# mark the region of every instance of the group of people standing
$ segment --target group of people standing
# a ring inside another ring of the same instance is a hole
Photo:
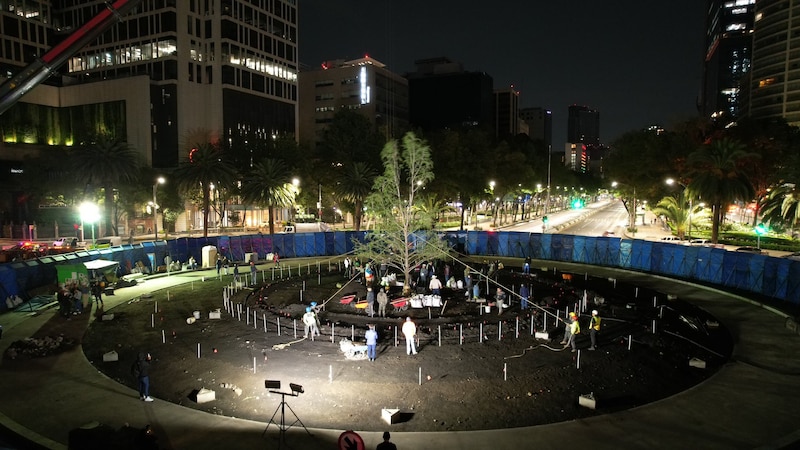
[[[571,352],[577,352],[577,344],[576,340],[581,331],[578,315],[574,312],[570,312],[567,321],[565,321],[565,332],[564,337],[561,342],[565,349],[571,346]],[[589,324],[590,346],[588,350],[593,351],[597,349],[597,335],[601,327],[601,319],[597,310],[592,310]]]
[[[84,312],[85,302],[91,307],[91,303],[90,295],[94,297],[94,301],[100,309],[104,306],[103,297],[103,292],[105,288],[105,283],[101,280],[94,280],[90,282],[81,282],[78,280],[71,280],[66,282],[59,289],[56,294],[56,299],[59,304],[59,311],[62,316],[79,315]]]

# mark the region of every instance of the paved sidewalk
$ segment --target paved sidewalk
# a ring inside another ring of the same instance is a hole
[[[605,268],[590,268],[591,273],[629,281],[640,286],[648,285],[691,301],[715,315],[731,330],[737,343],[732,360],[709,380],[687,391],[664,400],[627,411],[567,422],[524,428],[467,432],[393,433],[393,440],[400,449],[562,449],[565,445],[598,449],[665,449],[688,448],[719,449],[744,448],[788,448],[793,442],[799,442],[800,387],[800,338],[785,328],[785,317],[771,310],[719,291],[663,278]],[[139,401],[136,392],[107,378],[87,361],[81,350],[77,348],[59,355],[29,361],[22,364],[3,363],[0,367],[4,390],[0,407],[0,424],[39,444],[38,448],[65,449],[69,431],[91,422],[99,422],[116,429],[126,424],[139,428],[151,423],[159,439],[160,448],[200,450],[278,448],[277,431],[272,427],[266,438],[261,437],[267,423],[213,415],[159,400],[149,404]],[[12,341],[30,336],[57,312],[52,308],[38,315],[13,312],[0,315],[0,322],[5,329],[0,345],[3,352]],[[147,292],[197,280],[211,274],[210,270],[150,278],[138,286],[118,290],[115,296],[106,298],[106,310]],[[340,430],[311,429],[312,437],[299,426],[286,432],[287,447],[295,449],[336,449]],[[381,440],[379,432],[362,432],[367,448],[372,450]],[[561,268],[584,271],[586,266],[558,264]]]

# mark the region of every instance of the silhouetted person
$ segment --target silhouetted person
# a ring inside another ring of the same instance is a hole
[[[376,450],[397,450],[397,446],[394,443],[390,442],[390,434],[387,430],[383,434],[383,442],[377,445]]]

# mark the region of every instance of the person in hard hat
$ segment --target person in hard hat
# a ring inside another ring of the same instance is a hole
[[[312,309],[312,313],[314,314],[315,322],[317,327],[317,331],[319,331],[320,322],[319,313],[319,312],[322,308],[322,306],[318,306],[317,302],[313,301],[310,304],[310,305]]]
[[[560,344],[565,345],[568,343],[571,333],[570,326],[572,322],[572,318],[577,316],[575,312],[569,312],[568,319],[564,321],[565,325],[565,331],[564,336]]]
[[[596,350],[596,336],[600,329],[601,323],[601,319],[597,310],[593,310],[590,322],[589,328],[591,343],[589,350]]]
[[[411,317],[407,317],[405,322],[402,327],[402,332],[405,337],[406,341],[407,355],[415,355],[417,354],[415,342],[416,331],[417,331],[415,323],[412,321]]]
[[[306,307],[306,313],[303,315],[302,320],[304,324],[304,337],[308,338],[310,333],[313,340],[314,335],[319,336],[320,334],[316,321],[316,315],[311,307]]]
[[[571,323],[568,328],[570,335],[566,345],[563,347],[566,348],[571,345],[572,349],[571,352],[575,353],[577,348],[576,343],[577,336],[580,332],[580,327],[577,314],[571,317]]]

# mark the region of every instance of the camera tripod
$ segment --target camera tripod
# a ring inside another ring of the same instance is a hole
[[[293,426],[298,423],[302,426],[305,431],[311,436],[311,434],[285,399],[287,395],[291,397],[297,397],[298,394],[275,391],[271,391],[269,392],[281,395],[281,401],[272,416],[262,434],[262,438],[265,435],[270,425],[275,424],[279,431],[279,449],[282,443],[286,443],[286,431]],[[287,425],[286,422],[286,409],[287,407],[296,420]],[[275,418],[280,411],[280,417],[279,422],[275,422]]]

